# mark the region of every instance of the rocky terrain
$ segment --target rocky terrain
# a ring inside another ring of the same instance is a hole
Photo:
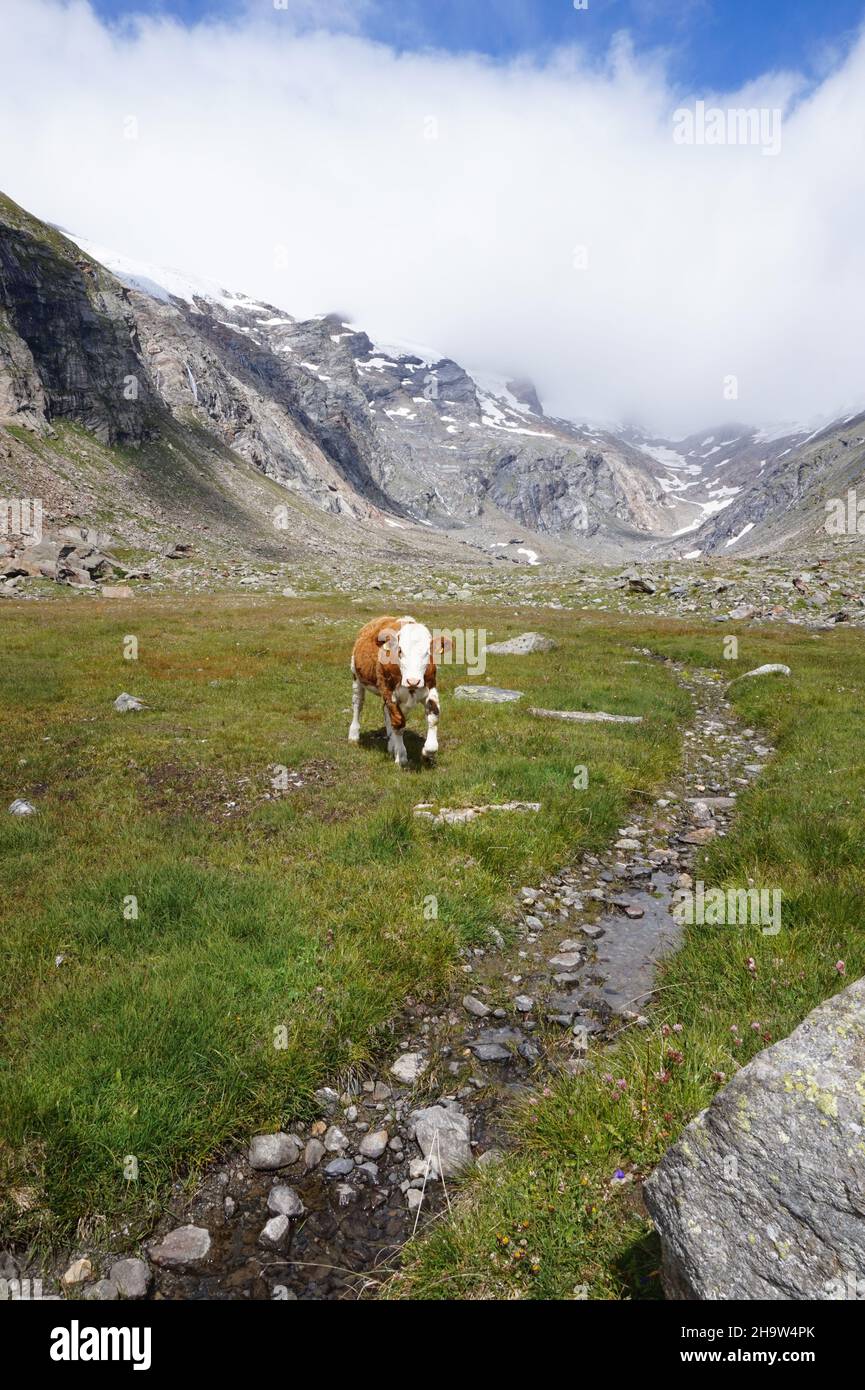
[[[187,275],[140,265],[42,223],[0,195],[0,498],[40,500],[44,535],[62,542],[68,526],[96,526],[157,582],[199,575],[206,585],[264,575],[288,583],[287,566],[307,585],[323,574],[350,583],[388,560],[399,567],[489,570],[562,566],[739,560],[802,547],[821,556],[860,544],[855,496],[841,529],[826,531],[827,502],[855,493],[865,459],[865,413],[817,429],[790,427],[770,430],[727,424],[676,442],[625,428],[550,418],[531,382],[472,374],[445,355],[374,343],[364,331],[333,313],[298,321],[290,312]],[[8,513],[0,519],[5,559],[18,559],[28,540]],[[152,564],[179,540],[190,545],[191,571]],[[27,564],[4,579],[72,577],[62,569],[51,577]],[[57,563],[54,553],[25,559]]]

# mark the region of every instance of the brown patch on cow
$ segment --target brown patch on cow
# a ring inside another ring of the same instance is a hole
[[[426,713],[436,716],[440,715],[440,709],[436,700],[430,697],[425,702],[425,707]]]

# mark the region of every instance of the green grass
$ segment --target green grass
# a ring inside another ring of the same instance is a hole
[[[657,624],[641,628],[642,640],[669,656],[731,675],[768,661],[788,662],[793,678],[738,683],[730,691],[745,724],[770,731],[778,752],[753,789],[742,796],[732,832],[705,851],[695,876],[725,888],[748,882],[782,891],[782,929],[776,937],[764,936],[756,928],[690,927],[681,951],[664,965],[650,1028],[630,1031],[577,1078],[560,1080],[513,1113],[514,1149],[500,1166],[475,1173],[464,1185],[451,1216],[407,1250],[404,1270],[390,1284],[391,1297],[444,1298],[620,1299],[661,1297],[657,1243],[640,1197],[640,1182],[683,1128],[731,1074],[770,1042],[786,1036],[814,1006],[865,972],[865,758],[858,728],[865,695],[865,647],[854,632],[816,636],[789,628],[741,634],[741,661],[728,664],[721,656],[722,636]]]
[[[2,1075],[0,1079],[0,1223],[4,1239],[50,1244],[128,1226],[128,1239],[146,1228],[177,1174],[192,1174],[220,1148],[257,1130],[311,1115],[315,1087],[385,1054],[403,998],[439,995],[458,964],[457,950],[503,925],[515,887],[611,839],[634,796],[646,797],[674,768],[688,702],[662,666],[628,665],[634,633],[594,616],[470,608],[457,619],[502,638],[531,626],[553,633],[561,645],[549,657],[489,658],[489,678],[524,689],[527,704],[598,707],[646,715],[642,726],[571,726],[534,720],[523,710],[456,703],[448,695],[466,672],[443,669],[442,751],[436,769],[420,768],[420,732],[407,738],[412,770],[401,774],[385,755],[379,711],[368,701],[361,748],[348,745],[349,655],[355,631],[373,611],[347,603],[214,598],[106,603],[65,598],[49,605],[6,601],[0,611],[0,934],[2,942]],[[510,798],[543,802],[539,816],[489,817],[466,827],[434,828],[411,815],[417,800],[456,805]],[[299,770],[304,786],[269,800],[271,767]],[[145,699],[147,711],[121,716],[111,706],[121,689]],[[14,796],[35,801],[39,815],[21,820],[4,813]],[[573,767],[591,768],[588,790],[573,790]],[[124,639],[137,638],[138,661],[124,660]],[[438,898],[438,917],[423,912],[429,894]],[[137,1160],[138,1179],[127,1182],[128,1158]]]

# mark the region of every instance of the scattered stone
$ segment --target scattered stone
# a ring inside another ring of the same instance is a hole
[[[299,1147],[292,1137],[282,1132],[254,1136],[250,1144],[248,1159],[250,1166],[254,1169],[262,1171],[271,1171],[291,1165],[296,1161],[299,1155]]]
[[[414,1135],[425,1157],[430,1159],[431,1168],[441,1177],[451,1176],[467,1166],[472,1160],[469,1119],[457,1105],[449,1104],[432,1106],[413,1112],[411,1117]]]
[[[114,1262],[109,1269],[109,1278],[116,1288],[119,1298],[132,1300],[144,1298],[149,1290],[152,1280],[152,1273],[145,1260],[138,1258],[127,1258]]]
[[[530,1012],[534,1006],[534,1001],[530,996],[524,995],[517,995],[514,1000],[515,1006],[519,1012],[524,1013]]]
[[[420,1052],[406,1052],[397,1058],[389,1070],[404,1084],[414,1084],[427,1068],[428,1063],[424,1054]]]
[[[90,1301],[115,1301],[118,1297],[118,1289],[111,1279],[104,1278],[85,1287],[83,1291],[83,1299]]]
[[[680,836],[685,843],[695,845],[702,845],[707,843],[716,836],[716,830],[710,826],[699,828]]]
[[[88,1257],[81,1257],[72,1262],[61,1277],[61,1285],[67,1289],[80,1284],[84,1284],[91,1280],[93,1273],[92,1263]]]
[[[24,799],[16,798],[11,804],[8,809],[9,813],[18,816],[29,816],[37,814],[36,807],[30,802]]]
[[[341,1153],[348,1147],[349,1141],[346,1135],[335,1125],[331,1125],[327,1130],[324,1137],[324,1147],[327,1152],[336,1153]]]
[[[769,663],[761,666],[736,677],[727,684],[732,684],[739,680],[773,674],[789,677],[791,674],[791,668],[785,664],[779,663]]]
[[[151,1261],[161,1266],[180,1268],[204,1259],[210,1249],[211,1239],[208,1229],[189,1224],[173,1230],[149,1251]]]
[[[553,710],[536,707],[531,707],[529,713],[535,717],[570,721],[575,722],[609,722],[635,724],[642,722],[642,716],[635,716],[612,714],[604,712],[570,711]]]
[[[362,1140],[359,1146],[359,1151],[364,1158],[375,1160],[381,1157],[388,1145],[389,1135],[387,1130],[382,1129],[366,1135]]]
[[[293,1188],[284,1184],[278,1184],[271,1189],[268,1195],[267,1204],[268,1210],[274,1214],[294,1218],[303,1215],[305,1210],[302,1200]]]
[[[326,1152],[324,1144],[317,1138],[313,1137],[308,1140],[304,1150],[304,1163],[306,1171],[310,1171],[319,1165]]]
[[[467,995],[462,998],[462,1003],[467,1012],[478,1018],[483,1018],[488,1016],[491,1011],[489,1007],[474,996]]]
[[[544,653],[556,648],[558,644],[553,639],[534,632],[527,632],[511,639],[493,644],[487,644],[485,649],[488,654],[519,655],[537,653]]]
[[[122,713],[127,712],[135,712],[146,708],[145,704],[138,698],[123,691],[115,700],[113,706],[115,710]]]
[[[425,819],[436,825],[449,824],[464,824],[490,812],[538,812],[541,808],[541,803],[519,802],[515,801],[507,803],[489,804],[476,807],[458,808],[441,808],[436,815],[429,808],[429,803],[416,805],[414,809],[415,817]]]
[[[279,1251],[284,1247],[291,1233],[291,1223],[287,1215],[275,1215],[267,1221],[259,1237],[260,1244],[272,1250]]]
[[[466,686],[455,687],[454,694],[455,699],[461,699],[492,703],[500,703],[515,702],[522,698],[523,692],[489,685],[480,685]]]
[[[325,1166],[324,1171],[329,1177],[342,1177],[346,1176],[352,1172],[355,1166],[352,1158],[344,1157],[333,1160]]]

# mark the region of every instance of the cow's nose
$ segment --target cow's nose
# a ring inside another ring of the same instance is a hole
[[[419,679],[408,679],[406,683],[409,689],[413,690],[419,688],[421,683]]]

